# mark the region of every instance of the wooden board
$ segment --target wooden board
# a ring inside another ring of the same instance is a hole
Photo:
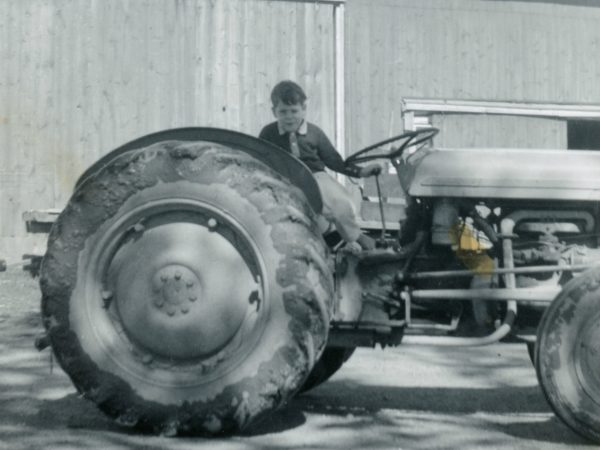
[[[332,140],[335,136],[334,2],[253,0],[192,0],[167,2],[152,0],[104,0],[100,1],[42,0],[0,1],[0,62],[0,255],[14,260],[32,249],[18,247],[29,243],[22,215],[27,210],[64,207],[80,174],[103,154],[131,140],[149,133],[176,127],[209,126],[238,130],[255,136],[265,124],[273,120],[270,98],[271,88],[281,79],[294,79],[304,87],[309,98],[309,120],[319,124]]]
[[[346,88],[347,108],[346,117],[348,153],[403,131],[401,98],[413,98],[564,103],[575,104],[600,104],[600,59],[590,55],[598,55],[600,50],[600,9],[595,1],[590,3],[559,1],[415,0],[354,0],[346,4]],[[534,148],[562,142],[561,135],[544,137],[542,124],[540,131],[517,129],[514,139]],[[500,133],[489,132],[489,147],[499,147]]]

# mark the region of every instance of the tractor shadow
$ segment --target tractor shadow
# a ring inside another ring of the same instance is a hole
[[[574,446],[590,444],[572,432],[551,414],[538,387],[511,387],[484,389],[454,388],[424,388],[366,385],[341,379],[331,381],[291,400],[282,408],[247,432],[241,434],[240,438],[259,438],[306,428],[314,417],[321,417],[332,431],[353,433],[364,429],[366,435],[372,426],[381,431],[376,442],[393,442],[400,439],[407,445],[415,444],[415,448],[420,448],[428,439],[438,441],[444,430],[466,429],[463,448],[469,448],[473,437],[468,430],[475,425],[479,429],[478,434],[492,432],[500,445],[502,435],[539,443],[540,447],[553,443]],[[161,438],[139,430],[119,426],[99,411],[94,404],[81,398],[75,392],[51,399],[25,399],[21,396],[1,402],[0,423],[10,427],[3,434],[6,443],[22,443],[27,430],[37,430],[26,441],[33,445],[48,435],[67,435],[80,440],[85,436],[97,436],[98,448],[143,442],[147,445],[156,441],[157,447],[148,446],[143,448],[160,448]],[[434,436],[415,437],[410,431],[415,422],[438,433]],[[189,442],[209,442],[197,437]],[[500,420],[489,420],[500,416]]]
[[[552,414],[538,386],[485,388],[425,387],[405,387],[369,385],[342,379],[330,381],[308,392],[291,399],[285,406],[244,432],[240,436],[255,437],[286,432],[303,427],[311,416],[337,417],[342,420],[334,420],[337,428],[378,425],[391,430],[410,422],[421,421],[432,424],[468,426],[474,417],[479,427],[516,438],[545,443],[584,445],[588,442],[574,433]],[[60,398],[34,401],[30,408],[20,400],[16,402],[5,402],[0,418],[5,423],[15,418],[27,429],[48,430],[97,431],[108,432],[115,437],[150,436],[146,432],[120,426],[100,412],[94,404],[81,398],[74,392]],[[394,423],[387,423],[387,416],[391,410],[395,416]],[[347,417],[354,418],[345,423]],[[30,414],[24,413],[29,408]]]
[[[284,406],[266,418],[254,425],[252,428],[241,433],[242,436],[258,436],[275,433],[279,433],[298,428],[305,424],[307,419],[303,409],[297,404],[297,400],[293,399]]]
[[[443,423],[447,420],[460,422],[474,420],[481,423],[481,427],[516,438],[548,443],[583,445],[591,443],[572,431],[553,414],[538,386],[486,388],[467,388],[405,387],[366,385],[341,379],[328,382],[292,400],[288,408],[307,414],[333,415],[343,417],[369,418],[376,421],[387,412],[395,410],[399,423],[411,420],[419,420]]]

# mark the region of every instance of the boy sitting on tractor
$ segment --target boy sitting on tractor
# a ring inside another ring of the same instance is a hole
[[[307,110],[306,105],[307,96],[299,85],[292,81],[282,81],[274,87],[271,94],[272,112],[277,120],[265,126],[260,133],[259,137],[276,145],[300,159],[312,171],[321,192],[323,203],[323,216],[329,221],[334,223],[338,232],[351,250],[371,249],[375,247],[373,239],[362,233],[358,225],[355,212],[350,195],[346,189],[325,171],[326,167],[335,172],[352,177],[367,177],[379,174],[382,169],[378,163],[362,167],[355,165],[346,165],[324,132],[317,126],[305,120]]]

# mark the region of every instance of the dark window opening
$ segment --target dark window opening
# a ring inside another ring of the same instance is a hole
[[[567,148],[570,149],[596,150],[600,150],[600,121],[596,120],[569,120],[567,123]]]

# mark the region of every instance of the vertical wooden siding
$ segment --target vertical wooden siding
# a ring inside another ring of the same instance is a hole
[[[504,148],[532,148],[565,149],[567,145],[567,140],[565,120],[535,117],[488,115],[482,114],[437,114],[432,119],[432,125],[440,129],[439,137],[435,141],[436,146],[448,148],[464,147],[481,148],[487,147]]]
[[[269,94],[274,83],[285,78],[295,79],[304,86],[310,99],[310,117],[322,125],[329,135],[334,136],[334,41],[333,8],[331,4],[259,0],[0,0],[0,257],[16,256],[43,244],[43,239],[27,237],[21,215],[24,210],[64,206],[79,174],[101,155],[130,140],[150,132],[181,126],[209,126],[229,128],[255,135],[271,118]]]
[[[348,130],[346,148],[352,150],[387,137],[402,130],[400,99],[404,97],[567,103],[600,103],[600,6],[571,6],[562,1],[531,2],[522,1],[450,0],[352,0],[347,3],[346,49],[347,97],[346,125]],[[493,136],[489,136],[489,145],[494,145]]]

